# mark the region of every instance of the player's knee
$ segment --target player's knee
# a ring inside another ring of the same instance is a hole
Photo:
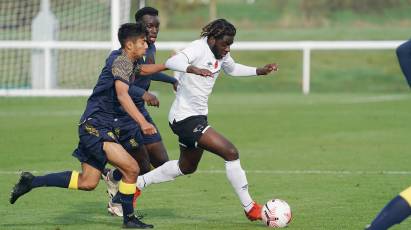
[[[233,146],[229,148],[228,147],[226,157],[225,161],[226,160],[230,161],[239,159],[239,153],[237,149]]]
[[[135,181],[140,172],[140,170],[137,164],[133,162],[133,164],[130,164],[123,168],[125,175],[124,176],[126,180],[128,180]]]
[[[193,174],[197,169],[197,165],[180,165],[180,170],[184,175]]]

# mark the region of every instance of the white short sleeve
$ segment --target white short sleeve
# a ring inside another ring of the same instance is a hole
[[[202,40],[196,40],[189,44],[186,48],[179,52],[188,58],[187,59],[189,64],[191,64],[203,54],[203,47]]]

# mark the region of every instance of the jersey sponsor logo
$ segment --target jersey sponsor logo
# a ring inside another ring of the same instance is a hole
[[[208,69],[209,67],[210,69],[213,65],[211,61],[209,62],[207,62]]]

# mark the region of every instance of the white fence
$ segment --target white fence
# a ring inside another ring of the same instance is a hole
[[[302,51],[303,68],[302,79],[302,92],[307,95],[310,91],[310,73],[311,51],[316,50],[380,50],[389,49],[393,50],[405,41],[304,41],[282,42],[271,42],[252,41],[248,42],[235,42],[230,49],[235,50],[274,51],[275,50],[298,50]],[[91,90],[77,90],[79,89],[68,90],[52,89],[50,83],[52,78],[50,69],[51,57],[51,50],[56,49],[85,50],[98,50],[96,49],[110,50],[115,45],[111,42],[78,42],[72,41],[68,42],[52,41],[41,41],[37,42],[27,41],[0,41],[0,49],[38,49],[43,50],[45,62],[45,87],[41,90],[35,90],[27,89],[23,90],[9,89],[0,89],[0,96],[27,96],[31,95],[36,96],[73,96],[90,95]],[[157,50],[172,50],[184,48],[187,42],[156,42]]]

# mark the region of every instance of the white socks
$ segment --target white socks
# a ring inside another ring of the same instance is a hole
[[[183,175],[178,165],[178,160],[173,160],[167,162],[153,170],[143,175],[137,177],[137,188],[141,190],[148,186],[152,184],[160,183],[174,180],[177,177]]]
[[[235,191],[241,202],[246,212],[248,212],[253,206],[253,201],[249,194],[248,189],[248,183],[245,172],[244,171],[241,166],[239,158],[238,160],[230,161],[226,161],[225,163],[226,173],[227,177]]]
[[[248,189],[248,182],[244,171],[241,166],[239,159],[232,161],[226,161],[225,164],[226,171],[226,175],[236,193],[240,200],[246,212],[248,212],[253,206],[253,201],[249,194]],[[137,188],[141,190],[148,186],[152,184],[160,183],[174,180],[177,177],[183,175],[178,165],[178,160],[173,160],[165,163],[159,167],[143,175],[138,177],[137,182]]]

